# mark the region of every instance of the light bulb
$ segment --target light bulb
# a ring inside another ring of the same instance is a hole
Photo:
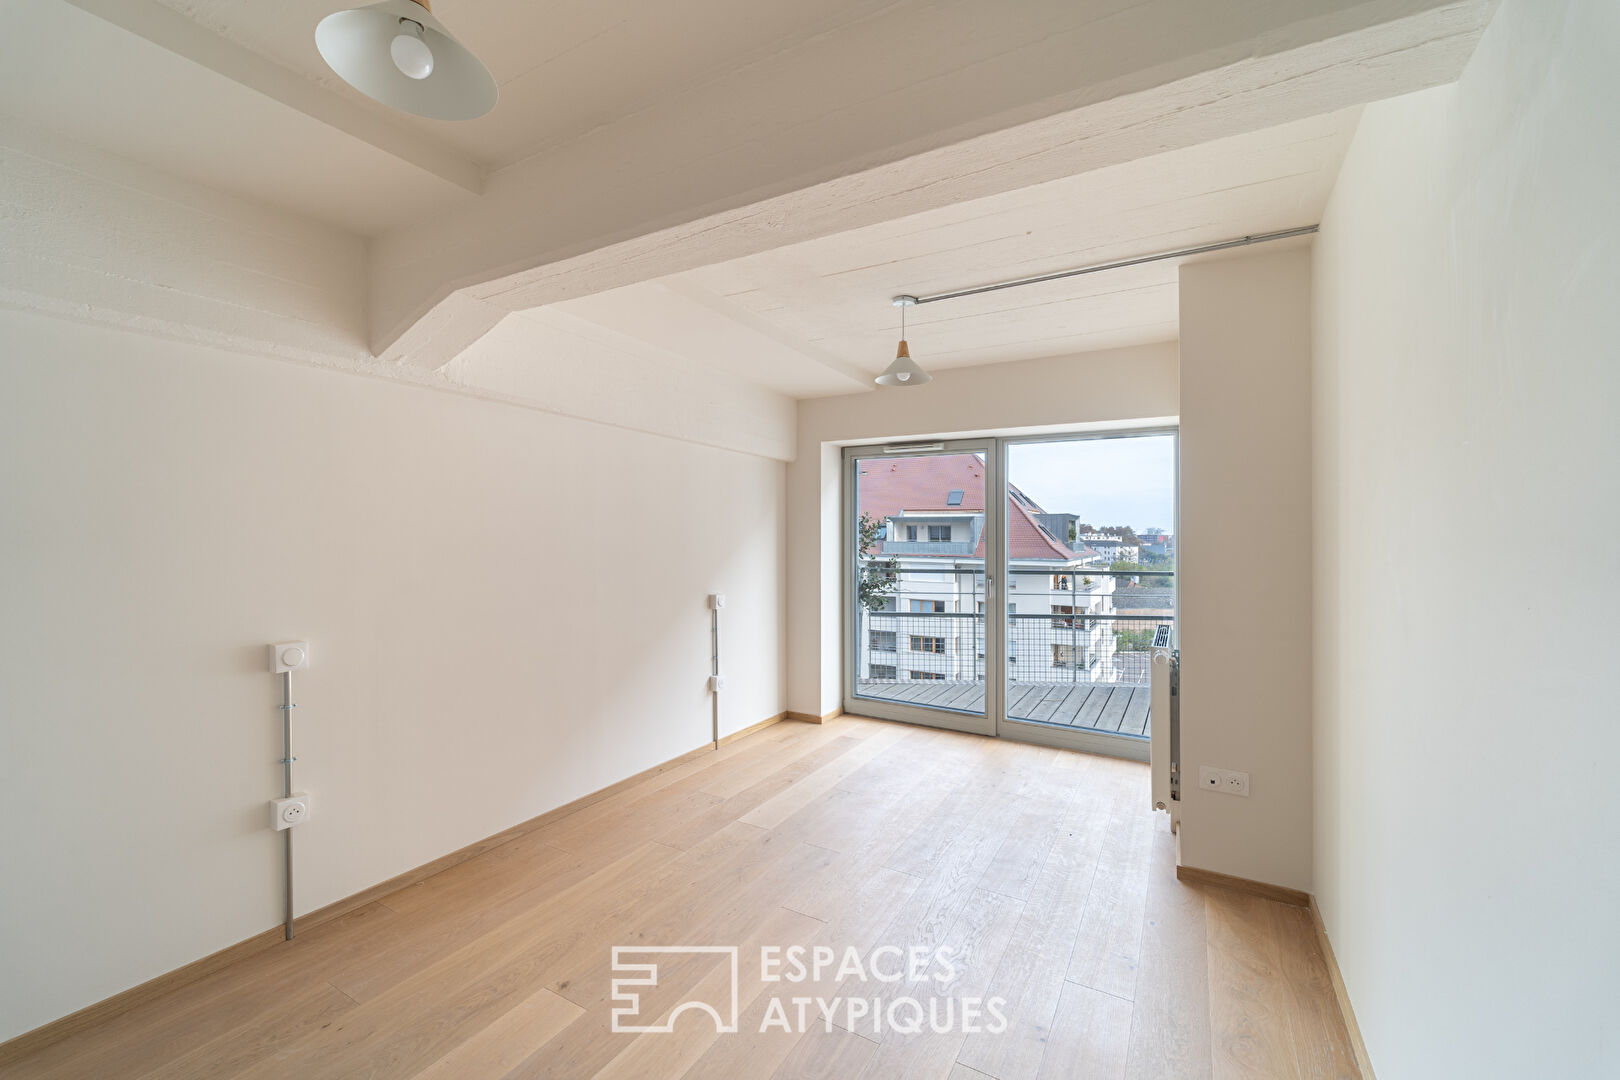
[[[421,25],[411,20],[401,18],[402,32],[393,39],[390,45],[391,57],[400,72],[411,79],[422,80],[431,75],[434,69],[434,58],[431,50],[421,36],[423,32]]]

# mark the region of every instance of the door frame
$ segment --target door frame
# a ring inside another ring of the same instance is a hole
[[[984,536],[986,548],[985,589],[986,690],[984,715],[911,704],[856,695],[859,663],[854,614],[857,579],[854,544],[858,491],[857,462],[891,456],[943,456],[966,453],[983,454],[985,463],[986,503],[992,503],[991,490],[1001,490],[995,439],[989,438],[889,442],[844,446],[841,459],[840,586],[840,614],[843,666],[843,708],[849,713],[989,736],[996,735],[996,720],[1004,685],[993,685],[987,674],[999,660],[998,636],[1005,636],[1005,621],[990,618],[1000,591],[990,568],[989,552],[1002,548],[1000,529],[1004,526],[987,504]]]
[[[958,439],[887,441],[843,446],[841,462],[840,567],[840,619],[843,666],[843,709],[850,713],[1148,762],[1149,738],[1053,725],[1007,717],[1005,709],[1007,619],[990,617],[1003,609],[1006,577],[1010,561],[1006,547],[1006,485],[1010,447],[1019,444],[1159,436],[1172,438],[1172,533],[1180,550],[1180,426],[1163,424],[1136,428],[1116,428]],[[859,664],[853,615],[856,583],[853,539],[857,496],[856,462],[891,455],[949,454],[968,452],[985,454],[985,684],[984,716],[859,696],[855,693]],[[1172,641],[1179,644],[1181,575],[1178,562],[1172,581],[1176,618],[1172,623]],[[998,679],[989,678],[991,670],[1001,673]]]

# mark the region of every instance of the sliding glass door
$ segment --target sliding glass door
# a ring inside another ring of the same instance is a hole
[[[999,681],[985,678],[991,656],[986,615],[994,579],[986,575],[986,552],[998,551],[986,510],[986,494],[998,490],[992,442],[972,441],[913,446],[861,448],[846,452],[845,517],[847,603],[846,698],[850,712],[985,734],[995,731],[990,696],[999,691]]]
[[[1170,431],[1003,440],[1000,448],[1007,483],[1008,515],[1004,554],[1008,604],[1007,663],[999,732],[1024,740],[1145,758],[1149,728],[1152,643],[1161,626],[1173,641],[1176,606],[1175,568],[1176,436]]]
[[[1149,728],[1151,641],[1173,639],[1177,594],[1175,570],[1176,438],[1173,430],[849,448],[845,453],[846,712],[1146,759]]]

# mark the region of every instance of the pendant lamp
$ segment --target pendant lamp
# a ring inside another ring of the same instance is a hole
[[[442,120],[469,120],[486,114],[495,106],[498,90],[493,76],[433,15],[426,0],[385,0],[367,6],[334,13],[321,20],[315,31],[316,47],[331,68],[351,86],[381,103],[418,116]]]
[[[909,295],[901,295],[893,298],[892,303],[901,309],[901,336],[894,361],[874,380],[878,385],[888,387],[904,387],[921,385],[931,381],[932,377],[919,366],[910,356],[908,343],[905,337],[905,321],[906,309],[917,304],[917,297]]]

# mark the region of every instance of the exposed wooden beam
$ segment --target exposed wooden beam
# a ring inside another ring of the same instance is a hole
[[[1145,33],[1132,41],[1164,62],[1115,80],[1092,83],[986,114],[954,84],[936,89],[949,94],[960,115],[928,131],[916,120],[901,139],[895,136],[896,117],[917,117],[915,88],[903,88],[813,125],[827,159],[806,166],[804,124],[772,128],[769,116],[747,125],[747,151],[722,145],[695,110],[709,103],[674,101],[504,170],[478,203],[380,238],[372,250],[371,344],[380,356],[414,355],[430,369],[470,344],[503,314],[656,278],[798,242],[1309,117],[1456,80],[1494,9],[1494,0],[1355,5],[1310,18],[1281,1],[1251,10],[1249,23],[1274,22],[1255,37],[1208,49]],[[1053,88],[1025,86],[1009,68],[1085,69],[1084,63],[1036,64],[1055,47],[1043,42],[984,63],[1030,94]],[[1131,18],[1150,28],[1185,8],[1168,0],[1131,9]],[[482,302],[481,319],[449,301],[457,292]],[[704,136],[716,146],[711,154],[688,161]],[[950,109],[933,100],[928,115],[949,118]],[[1078,50],[1087,39],[1077,30],[1063,46]],[[750,100],[738,81],[727,100]]]

